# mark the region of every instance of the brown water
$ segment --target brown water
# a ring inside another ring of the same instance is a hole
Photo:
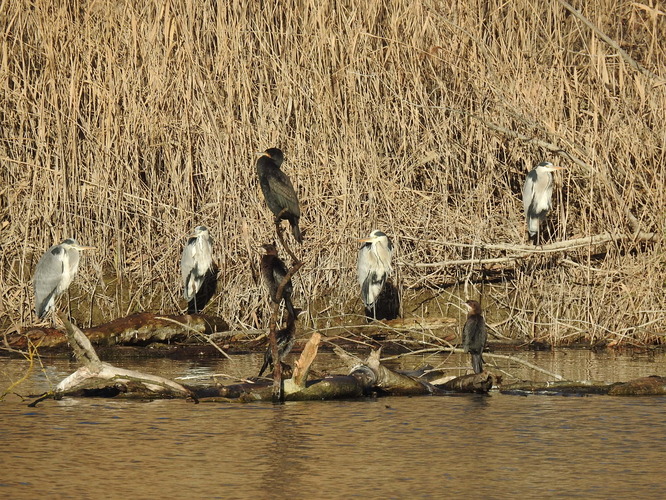
[[[488,396],[464,395],[441,397],[388,398],[351,401],[288,403],[283,405],[204,403],[197,405],[180,400],[151,402],[69,399],[45,402],[32,409],[12,395],[0,405],[1,450],[0,497],[7,498],[335,498],[552,497],[657,498],[662,496],[666,450],[665,398],[510,396],[494,393]],[[553,353],[519,353],[523,357],[571,378],[613,381],[666,372],[665,355],[597,353],[582,351],[562,351]],[[233,364],[217,360],[178,362],[168,360],[126,361],[122,365],[169,376],[205,376],[215,373],[253,373],[261,363],[260,355],[244,356]],[[68,362],[56,361],[43,373],[35,374],[21,389],[46,390],[49,378],[56,381],[76,367]],[[3,388],[25,368],[24,361],[0,359]],[[464,357],[407,358],[402,365],[410,369],[424,361],[452,366],[464,364]],[[525,368],[506,364],[500,367],[523,378],[539,378]]]

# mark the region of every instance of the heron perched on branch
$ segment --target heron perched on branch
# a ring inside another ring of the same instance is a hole
[[[470,300],[465,303],[468,309],[467,319],[463,329],[463,351],[471,353],[472,362],[472,366],[475,373],[481,373],[483,370],[483,360],[482,355],[487,339],[487,335],[485,323],[480,303],[474,300]]]
[[[277,148],[270,148],[262,153],[256,164],[256,168],[261,189],[268,206],[278,220],[288,220],[291,227],[292,233],[297,242],[302,243],[302,235],[299,227],[300,211],[298,198],[290,179],[280,168],[284,160],[283,152]]]
[[[264,281],[269,291],[270,297],[273,303],[279,303],[277,292],[280,285],[286,276],[288,272],[287,268],[283,261],[279,258],[277,250],[274,244],[265,244],[260,247],[265,251],[260,262],[261,273]],[[293,319],[297,317],[291,300],[291,296],[293,292],[293,287],[290,279],[284,287],[282,295],[288,313]]]
[[[540,230],[540,226],[545,219],[551,208],[551,204],[553,181],[552,172],[563,169],[565,167],[555,166],[549,162],[541,162],[532,169],[527,176],[523,188],[523,202],[529,239],[536,244]]]
[[[368,238],[358,240],[365,244],[358,250],[357,270],[358,281],[361,287],[361,296],[364,304],[367,310],[372,312],[376,320],[376,302],[385,284],[388,277],[392,272],[391,262],[393,253],[393,246],[387,235],[381,231],[373,229]]]
[[[212,271],[213,266],[212,255],[212,249],[213,241],[206,226],[197,226],[189,236],[181,257],[181,274],[184,286],[184,298],[189,302],[194,301],[193,312],[197,313],[205,304],[198,308],[196,302],[197,295],[208,274]]]
[[[33,282],[35,297],[35,314],[42,320],[55,306],[56,299],[67,290],[78,270],[80,256],[79,251],[91,249],[95,249],[95,247],[79,245],[75,239],[68,238],[48,249],[39,260],[34,275]]]

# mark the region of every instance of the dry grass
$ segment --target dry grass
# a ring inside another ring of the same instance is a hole
[[[297,302],[310,301],[314,318],[361,310],[355,278],[356,239],[377,226],[392,235],[397,247],[399,276],[407,305],[422,289],[477,280],[467,293],[478,294],[478,269],[442,269],[430,274],[401,262],[427,262],[466,257],[470,251],[422,241],[523,242],[524,230],[519,192],[527,169],[544,158],[569,167],[557,180],[555,220],[559,238],[628,230],[627,210],[636,217],[642,230],[664,233],[666,226],[666,83],[665,11],[628,1],[601,0],[583,6],[583,14],[658,78],[642,75],[559,4],[530,1],[410,2],[404,0],[334,3],[307,0],[284,2],[258,10],[253,2],[217,2],[196,6],[189,2],[72,2],[14,0],[0,4],[2,51],[0,58],[0,245],[0,298],[4,327],[32,324],[31,273],[42,251],[68,235],[102,249],[85,257],[72,290],[77,320],[98,323],[138,309],[169,312],[182,309],[178,265],[185,234],[196,224],[208,225],[216,241],[216,257],[221,269],[219,293],[207,309],[236,325],[262,325],[268,310],[256,269],[258,244],[273,239],[271,217],[259,193],[254,171],[255,151],[278,145],[286,152],[285,168],[300,192],[306,236]],[[511,318],[497,328],[503,336],[561,341],[607,338],[643,342],[663,339],[666,320],[666,261],[661,237],[655,245],[612,245],[603,259],[594,258],[601,248],[570,252],[566,257],[577,265],[535,260],[507,271],[503,284],[484,288],[484,304]],[[591,167],[583,168],[544,150],[540,145],[498,133],[487,124],[495,124],[564,149]]]

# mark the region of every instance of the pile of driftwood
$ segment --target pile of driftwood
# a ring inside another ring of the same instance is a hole
[[[374,350],[364,361],[337,347],[333,349],[350,368],[348,374],[330,376],[312,380],[308,377],[312,363],[316,357],[322,336],[316,332],[311,336],[295,364],[291,377],[281,381],[279,400],[317,400],[358,398],[373,395],[441,395],[454,392],[487,393],[494,387],[507,394],[559,394],[666,395],[666,377],[648,377],[625,383],[613,384],[559,381],[544,383],[524,382],[501,385],[501,379],[488,372],[441,379],[436,373],[423,370],[409,373],[392,370],[380,363],[380,350]],[[269,379],[249,379],[230,385],[214,384],[198,386],[189,386],[162,377],[116,367],[100,360],[89,338],[61,314],[59,315],[66,329],[66,336],[80,366],[76,371],[61,381],[52,392],[42,395],[30,405],[34,405],[48,398],[60,399],[64,396],[81,397],[171,398],[186,398],[196,402],[207,400],[247,402],[254,401],[276,401],[274,381]]]

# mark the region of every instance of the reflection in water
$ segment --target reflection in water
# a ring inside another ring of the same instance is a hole
[[[508,396],[494,394],[435,397],[366,399],[358,401],[288,403],[283,405],[207,403],[197,405],[179,400],[146,402],[67,399],[30,408],[14,397],[0,404],[0,435],[4,468],[0,476],[0,491],[5,497],[198,498],[333,498],[348,497],[379,498],[560,496],[571,497],[660,497],[666,448],[663,409],[666,398]],[[566,354],[539,355],[538,363],[572,378],[571,373],[597,374],[589,378],[615,381],[618,371],[624,380],[649,373],[664,373],[664,356],[645,358],[613,355],[605,361],[593,354],[570,352]],[[253,373],[261,362],[261,355],[247,356],[232,366],[225,361],[176,362],[167,360],[128,361],[123,364],[167,376]],[[23,365],[17,360],[0,360],[0,374],[15,380]],[[55,382],[75,366],[58,361],[48,375]],[[48,385],[43,375],[36,374],[32,381],[36,392]],[[404,366],[411,369],[423,359],[412,359]],[[509,368],[512,373],[524,368]]]

